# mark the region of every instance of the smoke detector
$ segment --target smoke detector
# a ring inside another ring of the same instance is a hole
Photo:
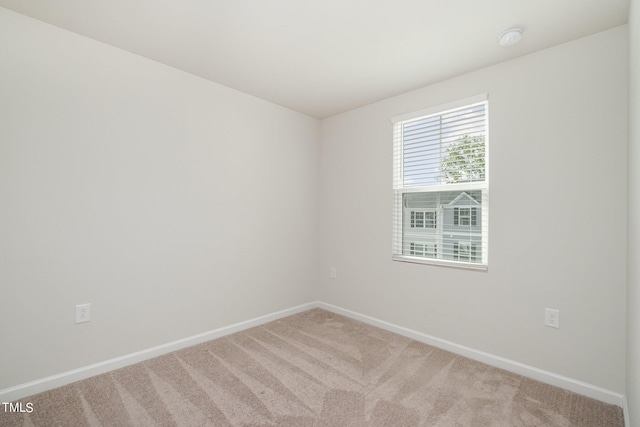
[[[500,34],[498,38],[500,45],[506,47],[511,46],[517,43],[521,40],[523,31],[521,28],[511,28],[504,31]]]

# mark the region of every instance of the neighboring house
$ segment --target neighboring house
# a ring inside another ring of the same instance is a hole
[[[438,192],[428,193],[409,193],[404,195],[403,206],[404,223],[403,238],[403,254],[411,256],[470,262],[480,262],[482,258],[481,230],[482,220],[481,203],[482,191],[475,191]]]

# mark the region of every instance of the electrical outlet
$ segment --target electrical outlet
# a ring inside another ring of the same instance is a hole
[[[556,328],[559,328],[560,326],[559,310],[547,308],[545,310],[545,320],[544,322],[545,326]]]
[[[337,272],[335,267],[331,267],[330,270],[330,278],[332,279],[336,279],[337,276]]]
[[[90,304],[88,303],[86,304],[82,304],[76,305],[75,316],[75,322],[76,324],[80,323],[89,322],[90,320]]]

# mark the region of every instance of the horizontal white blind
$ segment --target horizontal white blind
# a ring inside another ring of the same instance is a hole
[[[452,111],[444,114],[421,118],[402,123],[403,187],[422,186],[463,182],[483,181],[485,177],[485,147],[486,121],[485,117],[486,103]]]
[[[426,115],[418,113],[394,120],[394,162],[393,249],[394,258],[408,261],[487,266],[488,238],[488,182],[487,178],[488,106],[485,96],[481,99],[472,98],[469,103],[457,102],[456,107]]]

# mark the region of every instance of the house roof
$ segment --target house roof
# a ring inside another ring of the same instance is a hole
[[[475,205],[480,205],[480,203],[474,198],[467,193],[463,192],[445,206],[454,206],[458,204],[461,201],[465,199],[469,200]]]

